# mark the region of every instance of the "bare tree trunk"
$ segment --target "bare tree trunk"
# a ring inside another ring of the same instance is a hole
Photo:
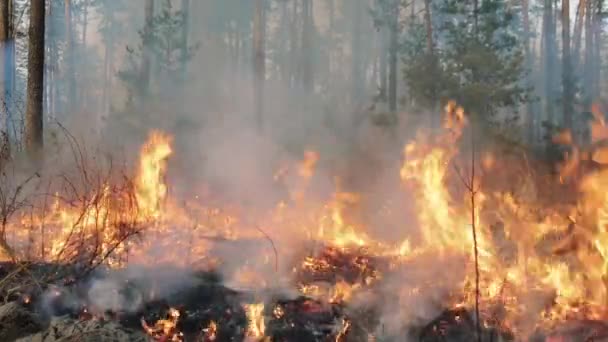
[[[579,0],[575,22],[573,40],[572,65],[572,70],[578,70],[580,61],[580,53],[584,19],[586,8],[586,0]]]
[[[154,15],[154,0],[145,0],[145,6],[144,10],[145,14],[144,35],[143,44],[143,51],[141,71],[141,89],[143,94],[148,94],[150,87],[151,65],[150,37],[152,33],[152,22]]]
[[[45,21],[45,2],[41,0],[31,0],[30,5],[30,22],[28,36],[29,41],[28,56],[27,102],[26,108],[25,143],[27,150],[32,158],[37,159],[40,157],[39,153],[43,145],[43,95],[44,73],[44,43]]]
[[[13,94],[14,88],[15,63],[14,46],[14,39],[13,20],[12,16],[13,12],[13,5],[12,0],[0,0],[2,4],[1,14],[2,18],[2,26],[4,26],[4,30],[0,35],[2,36],[3,62],[3,69],[4,73],[3,78],[3,105],[6,115],[6,130],[9,141],[14,142],[16,137],[16,127],[13,116],[14,102]]]
[[[313,59],[312,37],[314,29],[314,23],[312,15],[313,7],[313,0],[303,0],[303,8],[302,15],[303,21],[301,59],[302,75],[302,86],[306,92],[311,93],[314,91]]]
[[[380,97],[384,103],[386,103],[388,94],[388,52],[389,48],[388,35],[388,31],[386,27],[380,28],[381,50],[379,56],[379,70],[380,68],[379,77],[380,75],[379,83],[379,87]]]
[[[280,12],[280,23],[279,48],[279,59],[278,63],[279,75],[279,79],[283,82],[289,82],[288,69],[288,57],[287,53],[288,49],[288,41],[289,37],[288,32],[288,28],[291,24],[289,20],[288,9],[286,0],[279,2]]]
[[[545,114],[546,119],[551,123],[554,123],[553,119],[554,105],[554,87],[555,81],[554,77],[555,69],[555,56],[556,52],[555,45],[555,26],[553,8],[553,0],[545,0],[544,4],[543,25],[543,33],[544,47],[543,51],[544,57],[544,76]]]
[[[528,74],[526,77],[526,86],[532,87],[531,73],[533,72],[533,68],[532,55],[530,49],[530,32],[529,9],[529,0],[522,0],[523,35],[525,64]],[[536,128],[535,119],[535,115],[532,102],[527,100],[526,105],[526,127],[528,143],[532,144],[536,141],[535,126]]]
[[[393,5],[390,9],[394,12],[390,14],[390,25],[389,30],[390,36],[389,59],[389,91],[388,95],[389,99],[389,109],[392,113],[396,113],[397,109],[397,97],[398,65],[398,45],[399,23],[399,14],[400,6],[399,1],[393,1]]]
[[[182,33],[182,52],[181,50],[182,66],[181,64],[183,78],[185,79],[187,71],[187,63],[189,51],[188,44],[189,40],[190,22],[189,9],[190,11],[190,0],[182,0],[181,4],[182,18],[183,22]]]
[[[2,65],[6,68],[7,62],[9,59],[8,53],[9,53],[8,45],[9,37],[9,0],[0,0],[0,47],[2,50]],[[2,112],[5,112],[6,116],[6,132],[8,133],[10,125],[8,119],[9,119],[9,115],[7,110],[8,106],[8,102],[10,101],[9,92],[6,88],[8,83],[6,79],[7,74],[6,70],[4,72],[2,86]]]
[[[562,98],[563,106],[563,117],[564,121],[563,123],[566,128],[572,128],[573,94],[573,87],[571,73],[570,46],[570,4],[569,0],[562,0],[562,80],[563,94]]]
[[[593,75],[594,71],[593,64],[593,9],[593,1],[589,0],[586,4],[585,23],[585,42],[584,75],[583,79],[584,89],[584,96],[585,108],[589,109],[592,101],[593,93]]]
[[[255,0],[254,31],[253,43],[254,61],[254,94],[256,122],[259,130],[262,131],[263,127],[264,95],[265,71],[265,19],[265,15],[264,0]]]
[[[601,58],[601,51],[603,43],[602,40],[602,16],[603,0],[597,0],[594,16],[593,23],[594,44],[593,59],[593,98],[595,99],[599,98],[600,94],[600,84],[602,67]]]
[[[424,0],[424,24],[426,32],[426,53],[433,70],[436,70],[438,66],[437,58],[434,50],[434,32],[432,23],[431,0]],[[439,101],[435,85],[432,85],[430,102],[431,100],[432,111],[430,118],[431,127],[438,127],[441,120],[439,108]]]
[[[83,7],[83,20],[82,39],[82,46],[86,46],[87,29],[88,23],[88,10],[89,0],[84,0]]]
[[[65,25],[66,57],[66,63],[65,67],[67,86],[68,90],[67,97],[67,112],[70,113],[73,111],[76,100],[75,76],[74,53],[73,41],[72,18],[72,5],[70,0],[65,0]]]
[[[290,52],[289,73],[290,83],[293,88],[298,81],[299,77],[298,70],[298,66],[297,62],[299,57],[298,48],[298,32],[297,28],[298,12],[298,0],[293,0],[291,20],[292,22],[290,26]]]
[[[361,99],[363,91],[363,74],[361,56],[361,41],[362,37],[361,26],[363,6],[360,0],[353,0],[352,3],[354,12],[353,23],[351,48],[352,68],[352,87],[351,91],[352,103],[356,108],[358,103]]]

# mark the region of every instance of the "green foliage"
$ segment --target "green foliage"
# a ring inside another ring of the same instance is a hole
[[[194,45],[184,46],[182,35],[184,28],[184,18],[182,12],[173,10],[172,0],[165,0],[159,12],[152,18],[149,30],[139,30],[140,44],[136,49],[127,46],[127,67],[119,72],[119,77],[125,84],[131,95],[131,101],[135,96],[142,100],[148,93],[147,89],[143,89],[141,70],[140,66],[144,53],[147,53],[154,62],[158,72],[159,80],[159,90],[163,91],[183,84],[183,74],[179,72],[180,68],[192,58],[198,46]]]
[[[475,15],[472,1],[443,0],[434,7],[438,21],[433,23],[436,31],[436,44],[432,55],[420,48],[423,37],[419,33],[421,22],[414,27],[412,36],[403,46],[405,66],[404,75],[414,97],[423,102],[430,103],[443,99],[455,99],[466,108],[467,112],[489,118],[501,108],[515,108],[527,99],[528,90],[521,85],[524,74],[523,57],[517,34],[513,30],[514,14],[504,0],[491,0],[479,1],[479,7]]]

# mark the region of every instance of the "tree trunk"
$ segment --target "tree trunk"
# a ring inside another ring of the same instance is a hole
[[[554,124],[553,116],[554,108],[554,87],[555,81],[554,77],[555,69],[555,57],[556,53],[555,44],[555,26],[553,8],[553,0],[545,0],[544,4],[543,25],[543,35],[544,47],[543,51],[544,73],[545,115],[546,120]]]
[[[17,134],[16,127],[13,116],[14,102],[13,94],[14,88],[14,79],[16,71],[15,66],[14,40],[13,19],[13,4],[12,0],[0,0],[2,3],[2,16],[3,26],[5,26],[5,32],[1,35],[7,39],[3,39],[3,69],[4,73],[3,78],[3,86],[4,108],[6,112],[6,130],[9,141],[14,142]]]
[[[400,8],[399,1],[393,0],[393,5],[391,9],[394,12],[390,14],[390,25],[389,30],[390,36],[389,59],[389,95],[388,93],[389,101],[389,109],[392,113],[396,113],[397,109],[397,94],[398,72],[398,45],[399,23],[399,12]]]
[[[593,63],[593,100],[600,98],[600,85],[602,65],[601,60],[601,51],[603,43],[602,40],[602,16],[603,0],[597,0],[597,4],[594,10],[593,29],[594,38]]]
[[[352,67],[352,87],[351,91],[352,103],[357,108],[357,102],[360,102],[364,91],[363,83],[364,85],[361,55],[361,39],[362,31],[361,33],[362,9],[363,5],[360,0],[352,0],[354,14],[353,21],[351,49]]]
[[[290,31],[290,53],[291,55],[289,61],[289,73],[290,83],[292,87],[295,87],[299,79],[298,66],[297,62],[299,58],[298,45],[299,44],[298,35],[297,25],[298,19],[298,0],[293,0],[292,9]]]
[[[9,33],[9,0],[0,0],[0,47],[2,50],[2,65],[7,66],[7,62],[9,59],[8,52],[9,54],[8,43],[10,38]],[[2,112],[5,112],[5,116],[7,120],[5,129],[8,134],[10,128],[9,121],[8,104],[10,100],[10,93],[7,88],[8,82],[6,77],[8,74],[5,68],[3,77],[2,88]]]
[[[589,110],[592,101],[593,93],[593,74],[595,71],[593,67],[593,13],[593,0],[589,0],[586,4],[585,23],[585,32],[584,73],[583,81],[585,110]]]
[[[525,81],[527,87],[533,87],[533,84],[531,75],[533,71],[533,64],[530,43],[530,32],[529,9],[529,0],[522,0],[522,11],[524,52],[525,64],[528,74]],[[526,105],[526,130],[528,143],[534,144],[536,139],[535,128],[536,127],[535,120],[535,114],[532,102],[527,100]]]
[[[87,29],[88,23],[88,10],[89,0],[84,0],[83,7],[83,20],[82,39],[82,46],[86,46]]]
[[[572,70],[576,71],[579,69],[582,31],[583,33],[583,26],[586,8],[586,0],[579,0],[575,22],[574,32],[573,39],[573,49],[571,58],[572,60]]]
[[[573,87],[571,73],[570,46],[570,4],[569,0],[562,0],[562,80],[563,94],[562,98],[564,127],[568,128],[572,128],[573,94]]]
[[[256,123],[260,131],[262,131],[263,125],[264,97],[265,69],[265,15],[264,0],[255,0],[254,30],[253,35],[254,71],[254,94]]]
[[[182,60],[181,66],[182,70],[182,75],[184,79],[186,78],[187,68],[187,64],[189,51],[188,44],[189,40],[190,22],[189,9],[190,11],[190,0],[182,0],[181,4],[182,18],[183,22],[181,42],[182,46],[181,56]]]
[[[151,53],[150,42],[152,31],[152,23],[154,15],[154,0],[145,0],[145,5],[144,9],[145,15],[144,34],[143,43],[143,50],[141,72],[141,90],[144,95],[147,95],[150,89],[151,63]]]
[[[44,43],[45,21],[45,2],[41,0],[31,0],[30,5],[30,21],[28,35],[29,42],[28,55],[27,103],[26,107],[25,142],[26,148],[32,158],[38,159],[43,143],[43,94],[44,72]]]
[[[313,5],[312,0],[303,0],[303,8],[302,15],[303,21],[301,58],[302,58],[301,64],[302,68],[302,85],[305,91],[310,94],[314,91],[313,58],[312,37],[314,30],[314,23],[312,15]]]
[[[73,43],[72,16],[72,5],[70,0],[65,0],[65,20],[66,62],[65,68],[67,85],[67,98],[66,109],[68,113],[72,113],[75,103],[77,99],[76,95],[75,78],[74,52]]]

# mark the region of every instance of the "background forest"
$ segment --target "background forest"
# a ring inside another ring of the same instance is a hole
[[[588,143],[587,121],[593,104],[602,105],[601,89],[604,83],[603,1],[453,0],[89,0],[45,1],[44,23],[31,20],[35,1],[3,0],[0,38],[4,43],[4,60],[2,129],[13,151],[20,151],[27,141],[52,141],[56,136],[58,123],[84,139],[115,141],[117,136],[139,142],[150,128],[164,129],[185,137],[190,132],[208,136],[221,127],[244,128],[253,135],[263,136],[289,149],[301,149],[315,136],[329,136],[336,154],[363,148],[354,143],[361,136],[390,136],[422,126],[438,127],[442,108],[448,100],[456,100],[484,128],[483,133],[506,140],[511,144],[546,153],[552,135],[559,129],[572,127],[579,145]],[[41,103],[40,110],[27,114],[28,74],[36,68],[43,68],[43,85],[31,84],[43,92],[32,101]],[[43,32],[43,63],[30,62],[28,46]],[[28,118],[38,118],[42,126],[28,130]]]

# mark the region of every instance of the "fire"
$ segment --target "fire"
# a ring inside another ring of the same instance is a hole
[[[209,342],[216,341],[217,339],[217,324],[215,321],[211,321],[208,327],[203,329],[203,342]]]
[[[170,143],[171,139],[166,135],[160,132],[155,131],[150,134],[148,141],[142,148],[139,169],[139,174],[137,180],[137,200],[140,208],[145,216],[157,219],[161,215],[160,207],[167,194],[167,187],[163,180],[166,169],[166,158],[170,156],[172,152]]]
[[[264,307],[264,303],[259,303],[257,304],[247,304],[243,306],[245,310],[248,322],[247,332],[247,336],[256,340],[261,340],[265,335],[265,328]]]
[[[473,180],[470,157],[458,149],[468,122],[464,110],[451,101],[447,106],[443,130],[435,134],[420,132],[415,140],[404,143],[399,170],[393,175],[410,197],[416,210],[407,227],[408,236],[390,241],[377,238],[364,219],[356,215],[366,196],[343,187],[336,180],[334,192],[311,198],[309,189],[322,160],[318,151],[307,150],[299,163],[281,168],[275,176],[276,181],[293,176],[284,197],[268,213],[238,205],[206,203],[203,196],[194,200],[175,198],[168,192],[167,161],[173,152],[171,136],[161,132],[152,132],[141,150],[137,169],[129,176],[129,186],[120,186],[110,177],[84,189],[73,190],[78,201],[64,199],[66,195],[58,191],[42,211],[25,212],[7,225],[11,244],[33,252],[20,258],[75,263],[85,258],[95,265],[121,266],[126,259],[147,263],[168,262],[175,265],[221,267],[222,260],[209,252],[213,246],[252,240],[254,245],[273,246],[268,255],[243,255],[259,257],[259,265],[244,261],[231,277],[238,282],[270,288],[284,274],[272,278],[258,266],[275,265],[274,273],[280,272],[274,260],[295,260],[288,283],[297,287],[301,294],[327,306],[347,306],[396,273],[403,272],[408,283],[394,295],[405,301],[435,289],[431,296],[447,308],[472,308],[479,296],[480,319],[485,326],[498,325],[515,333],[522,339],[539,329],[548,329],[572,319],[608,319],[608,170],[581,171],[584,158],[602,161],[606,152],[603,148],[590,151],[578,145],[572,132],[563,132],[555,140],[572,146],[573,151],[560,170],[562,180],[574,180],[578,191],[569,202],[547,203],[540,201],[533,181],[526,182],[526,190],[507,191],[485,186],[488,174],[507,171],[499,155],[484,151],[479,154],[480,171]],[[150,337],[179,341],[183,338],[177,327],[181,313],[172,308],[167,317],[150,326],[142,319],[142,327]],[[248,321],[247,337],[260,340],[267,334],[263,303],[244,305]],[[598,108],[594,108],[593,141],[608,138],[608,129]],[[215,320],[203,330],[204,341],[218,340],[218,326]],[[471,227],[474,222],[479,252],[478,270],[474,264]],[[355,322],[345,319],[335,340],[344,340]],[[130,241],[129,236],[144,229],[150,240]],[[274,306],[271,315],[277,319],[287,316],[283,307]],[[430,281],[416,272],[432,275],[435,268],[442,272]],[[475,290],[475,271],[479,271],[480,291]],[[302,249],[311,244],[311,249],[294,251],[300,241]],[[265,237],[252,227],[264,227]],[[250,254],[262,253],[255,249]]]
[[[183,342],[184,341],[182,333],[178,331],[177,326],[179,320],[180,314],[178,310],[173,308],[169,309],[168,317],[165,319],[158,320],[153,326],[149,326],[142,317],[141,323],[144,330],[147,334],[156,340],[160,341]]]

